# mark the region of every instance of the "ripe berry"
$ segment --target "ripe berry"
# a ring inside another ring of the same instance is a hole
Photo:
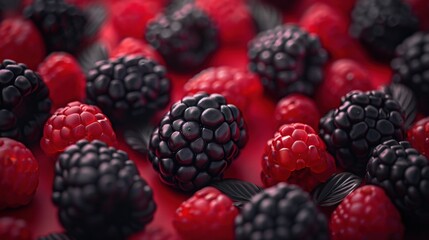
[[[334,159],[327,153],[325,145],[314,130],[310,126],[299,123],[282,125],[274,135],[274,138],[269,140],[266,145],[262,161],[262,168],[261,177],[265,186],[272,186],[280,182],[286,182],[298,185],[309,192],[318,184],[326,181],[336,170]]]
[[[1,217],[0,220],[0,239],[9,240],[31,240],[32,238],[32,234],[30,229],[26,222],[24,220],[12,218],[10,217]]]
[[[54,155],[62,152],[65,148],[81,139],[93,140],[96,139],[103,141],[110,145],[115,145],[117,142],[115,133],[109,120],[96,106],[88,105],[77,102],[71,102],[66,106],[57,110],[47,121],[44,128],[43,136],[40,142],[40,146],[45,153],[49,155]]]
[[[124,38],[119,44],[111,53],[110,56],[112,58],[117,58],[122,57],[127,55],[130,56],[135,56],[137,55],[142,56],[155,61],[163,65],[164,61],[161,57],[151,45],[147,44],[141,40],[134,38]]]
[[[68,53],[56,52],[51,54],[39,65],[38,72],[39,72],[50,91],[50,96],[53,105],[51,109],[55,110],[64,106],[73,101],[83,101],[85,97],[85,88],[86,78],[80,66],[74,57]]]
[[[278,126],[285,124],[300,123],[306,124],[316,130],[318,129],[320,114],[315,103],[312,99],[300,94],[293,94],[283,98],[277,103],[274,115]]]
[[[410,129],[408,131],[408,140],[412,146],[414,148],[420,152],[422,154],[428,158],[429,158],[429,117],[420,120],[412,125]]]
[[[336,208],[331,217],[330,224],[331,234],[332,240],[338,240],[347,239],[351,240],[374,239],[398,240],[403,239],[404,229],[401,220],[400,214],[385,193],[383,189],[375,186],[364,186],[357,189],[346,197],[340,205]]]
[[[190,198],[181,204],[177,210],[173,220],[173,224],[176,229],[183,239],[194,240],[201,239],[214,240],[221,239],[230,240],[234,239],[234,220],[238,213],[237,209],[229,198],[213,187],[207,187],[198,191]]]
[[[18,62],[22,62],[32,69],[36,69],[38,65],[43,59],[45,55],[45,46],[41,35],[31,21],[18,18],[9,18],[0,22],[0,61],[7,59],[12,59]]]
[[[258,78],[253,73],[230,67],[213,67],[202,71],[189,80],[184,86],[185,94],[190,95],[200,92],[213,93],[217,93],[222,95],[226,98],[228,102],[235,105],[240,109],[245,110],[251,99],[262,91]]]
[[[74,240],[73,238],[68,235],[64,233],[51,233],[51,234],[43,236],[38,238],[37,240]]]
[[[341,103],[341,98],[351,91],[354,90],[368,91],[372,89],[371,77],[368,71],[356,61],[345,59],[335,60],[331,65],[328,66],[326,73],[326,77],[317,90],[315,95],[315,99],[321,113],[325,114],[330,110],[339,107]]]
[[[6,208],[14,208],[26,205],[32,200],[37,188],[38,184],[39,171],[38,162],[34,157],[30,150],[21,143],[8,138],[0,138],[0,210]]]

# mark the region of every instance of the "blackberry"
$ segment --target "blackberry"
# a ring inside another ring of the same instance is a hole
[[[300,93],[312,96],[316,87],[320,84],[323,79],[323,66],[327,58],[327,52],[322,48],[318,37],[305,31],[297,26],[293,25],[282,25],[261,33],[249,43],[248,53],[249,61],[249,69],[259,75],[265,90],[268,94],[278,99],[292,93]]]
[[[365,92],[359,91],[352,91],[342,98],[340,107],[331,111],[320,120],[319,133],[326,144],[328,149],[335,157],[338,165],[345,169],[358,175],[363,175],[372,151],[376,146],[386,140],[393,139],[401,140],[404,139],[404,118],[399,103],[388,95],[380,91],[369,91]]]
[[[41,237],[38,238],[38,240],[73,240],[73,238],[72,238],[66,234],[64,233],[51,233],[51,234]]]
[[[420,110],[429,115],[429,108],[427,103],[429,102],[429,74],[426,69],[429,69],[429,33],[419,32],[408,38],[400,45],[398,47],[396,52],[397,54],[396,58],[390,63],[394,73],[392,81],[395,82],[401,83],[407,86],[413,91],[416,96]]]
[[[419,29],[419,23],[417,18],[412,12],[410,6],[401,0],[358,0],[356,3],[352,13],[350,29],[349,30],[352,36],[359,39],[368,50],[375,56],[383,58],[390,58],[394,56],[395,48],[405,39]]]
[[[409,142],[405,141],[388,140],[377,146],[374,150],[371,158],[368,163],[366,176],[366,180],[368,184],[378,185],[384,189],[398,209],[400,210],[407,221],[417,223],[427,223],[429,220],[429,162],[427,158],[412,147]]]
[[[168,65],[178,71],[186,71],[200,67],[212,55],[219,45],[219,40],[218,31],[212,20],[200,9],[193,3],[185,2],[174,7],[170,7],[165,13],[160,15],[148,24],[145,35],[146,39],[155,49],[159,51]]]
[[[96,66],[88,73],[86,90],[88,103],[96,105],[100,107],[104,113],[110,117],[112,121],[123,122],[131,118],[136,118],[143,117],[165,107],[168,103],[170,98],[170,81],[166,76],[166,69],[152,60],[141,56],[125,56],[119,58],[108,60],[102,60],[96,63]]]
[[[73,5],[69,4],[63,0],[34,0],[32,4],[27,7],[24,11],[25,17],[32,20],[42,34],[48,51],[50,52],[59,51],[64,51],[72,53],[78,49],[84,38],[84,30],[87,20],[82,10]]]
[[[125,152],[108,146],[104,143],[97,140],[90,142],[86,140],[81,140],[66,149],[59,157],[56,163],[52,197],[54,204],[59,208],[58,217],[69,235],[77,239],[123,239],[135,232],[142,230],[153,218],[156,207],[151,189],[140,175],[135,165]]]
[[[15,139],[28,144],[40,141],[40,139],[44,123],[49,116],[51,105],[51,101],[49,97],[49,90],[39,75],[26,67],[26,65],[10,60],[3,60],[0,64],[0,88],[1,92],[0,105],[0,137],[6,137]]]
[[[218,94],[199,93],[192,96],[186,97],[174,104],[162,119],[158,127],[152,133],[149,145],[149,159],[163,182],[182,191],[193,191],[208,185],[211,181],[222,178],[224,171],[239,154],[240,150],[247,143],[247,132],[244,120],[238,108],[233,105],[227,104],[224,97]]]
[[[320,213],[308,194],[295,185],[289,185],[285,183],[280,183],[263,191],[252,197],[250,201],[245,204],[240,214],[236,217],[235,224],[235,234],[237,240],[254,239],[264,239],[268,240],[281,239],[315,239],[320,240],[324,239],[329,240],[328,225],[324,215]]]

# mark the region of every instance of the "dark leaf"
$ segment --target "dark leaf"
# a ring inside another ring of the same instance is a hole
[[[313,198],[316,203],[321,206],[333,206],[340,203],[345,197],[357,188],[358,188],[362,181],[361,178],[351,173],[345,172],[334,175],[328,181],[318,186],[313,192]]]
[[[399,103],[402,109],[405,116],[405,129],[408,129],[414,121],[417,113],[417,102],[415,97],[413,93],[409,88],[402,84],[397,83],[393,83],[383,88],[383,91],[388,94]]]
[[[225,179],[220,181],[212,183],[211,185],[226,195],[234,201],[234,206],[241,207],[247,202],[255,195],[263,190],[262,188],[252,183],[243,181],[236,179]]]
[[[124,131],[124,138],[126,143],[134,150],[140,153],[145,154],[147,153],[150,139],[150,137],[155,127],[149,123],[139,126],[135,127],[135,126],[128,129]]]
[[[107,16],[107,14],[106,10],[104,6],[99,4],[94,4],[90,6],[86,8],[85,7],[84,13],[86,16],[88,21],[87,21],[84,32],[85,36],[90,37],[92,37],[96,35],[103,24]]]
[[[258,32],[262,32],[275,27],[282,24],[282,13],[276,8],[259,0],[249,0],[248,3],[249,8]]]
[[[107,49],[104,45],[104,44],[100,42],[96,42],[85,49],[78,55],[78,59],[79,63],[84,71],[87,73],[94,67],[96,62],[101,60],[105,60],[108,59],[108,54]]]

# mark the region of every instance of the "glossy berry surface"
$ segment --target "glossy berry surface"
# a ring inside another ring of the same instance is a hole
[[[32,234],[30,228],[24,220],[14,218],[10,217],[1,217],[0,220],[0,239],[9,240],[31,240],[32,238]]]
[[[162,64],[165,62],[152,46],[146,43],[138,38],[125,38],[114,48],[110,55],[113,58],[117,58],[122,57],[127,55],[130,56],[142,56],[155,61],[158,63]]]
[[[39,181],[39,166],[38,162],[33,155],[32,152],[21,143],[17,141],[7,138],[0,138],[0,195],[2,196],[0,199],[0,209],[11,208],[15,208],[29,204],[33,198],[37,189]]]
[[[312,99],[300,94],[293,94],[283,98],[277,103],[274,115],[278,126],[285,124],[300,123],[306,124],[316,130],[318,129],[320,114],[315,102]]]
[[[101,111],[98,107],[90,105],[83,104],[79,102],[71,102],[66,106],[57,110],[47,121],[44,127],[43,136],[40,143],[42,150],[49,155],[54,155],[62,152],[67,147],[82,139],[93,140],[98,139],[110,145],[115,145],[117,142],[115,133],[109,120]]]
[[[218,190],[212,187],[207,187],[198,191],[190,198],[181,204],[177,210],[173,222],[174,227],[184,239],[206,239],[211,240],[222,239],[226,239],[230,240],[234,239],[234,219],[238,214],[238,210],[233,204],[232,200]]]
[[[420,120],[412,125],[410,129],[408,130],[407,135],[407,139],[413,147],[427,158],[429,158],[429,118],[427,117],[425,118]]]
[[[371,239],[399,240],[403,238],[404,232],[404,228],[401,221],[401,216],[383,190],[384,189],[374,186],[363,186],[354,191],[345,198],[332,214],[330,222],[331,236],[332,240],[337,240],[348,239],[352,240]]]

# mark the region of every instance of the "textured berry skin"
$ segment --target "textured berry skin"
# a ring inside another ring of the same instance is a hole
[[[56,52],[51,54],[39,65],[38,70],[39,73],[46,84],[50,91],[50,97],[52,101],[52,109],[55,110],[66,105],[71,102],[76,101],[83,101],[85,97],[85,90],[86,78],[80,66],[74,57],[69,54],[61,52]]]
[[[38,163],[30,150],[21,143],[8,138],[0,138],[0,197],[0,209],[11,208],[15,208],[26,205],[32,200],[37,188],[39,180],[39,167]]]
[[[317,90],[315,95],[315,99],[321,113],[325,114],[330,110],[339,107],[341,103],[341,98],[351,91],[353,90],[368,91],[373,89],[370,76],[367,70],[357,62],[349,59],[341,59],[335,61],[327,67],[326,77]]]
[[[407,141],[388,140],[375,148],[371,158],[368,163],[366,178],[367,183],[379,186],[383,188],[392,201],[402,214],[406,221],[416,223],[427,224],[429,220],[429,160],[412,147]]]
[[[418,30],[419,26],[419,23],[416,17],[412,12],[410,7],[406,3],[401,0],[358,0],[353,10],[351,19],[352,19],[349,31],[353,37],[358,38],[368,50],[368,52],[379,58],[389,58],[393,57],[397,46],[404,40]]]
[[[306,124],[316,130],[318,129],[320,114],[318,109],[315,103],[312,99],[300,94],[293,94],[288,96],[281,99],[277,104],[275,110],[274,116],[277,122],[277,125],[280,126],[284,124],[301,123]]]
[[[251,201],[246,204],[238,216],[235,221],[235,234],[237,240],[258,239],[272,240],[277,239],[289,239],[293,240],[304,239],[325,240],[329,239],[328,230],[328,225],[324,215],[320,213],[308,194],[296,186],[280,183],[275,186],[271,187],[252,197]]]
[[[108,146],[103,142],[96,140],[90,142],[82,140],[67,148],[60,156],[56,164],[52,198],[54,203],[58,208],[58,216],[61,223],[70,235],[78,239],[124,239],[131,234],[144,229],[145,225],[152,221],[156,206],[151,188],[140,175],[133,161],[129,159],[127,153]]]
[[[24,220],[12,218],[10,217],[1,217],[0,220],[0,239],[9,240],[31,240],[32,238],[31,230]]]
[[[192,3],[187,3],[183,4],[178,4],[178,7],[174,7],[164,13],[157,16],[154,20],[150,21],[146,29],[145,38],[163,57],[169,66],[177,71],[185,72],[200,67],[214,52],[218,46],[218,31],[212,20],[208,17],[206,13]]]
[[[255,34],[254,24],[245,0],[195,0],[197,6],[198,6],[210,16],[218,27],[219,31],[220,42],[229,45],[241,45],[245,46],[253,37]]]
[[[182,191],[193,191],[208,185],[211,181],[222,178],[225,170],[239,154],[240,150],[247,143],[247,128],[241,113],[234,105],[227,104],[224,97],[218,94],[210,94],[201,93],[191,96],[185,97],[173,105],[170,110],[162,119],[159,125],[152,133],[149,145],[149,159],[163,182]]]
[[[36,69],[38,64],[42,61],[45,55],[45,46],[41,35],[31,21],[18,18],[9,18],[0,22],[0,43],[0,61],[6,59],[13,59],[16,61],[24,63],[32,69]]]
[[[391,81],[401,83],[407,86],[414,92],[417,99],[420,110],[426,114],[429,113],[428,100],[429,102],[429,77],[425,70],[429,68],[429,59],[428,55],[429,51],[426,46],[429,44],[429,33],[418,32],[405,40],[397,49],[397,57],[392,61],[391,65],[394,73]]]
[[[173,220],[173,225],[176,229],[183,239],[194,240],[202,239],[213,240],[221,239],[230,240],[234,240],[234,219],[238,214],[238,210],[233,204],[232,200],[218,190],[212,187],[207,187],[198,191],[190,198],[181,204],[177,210]]]
[[[342,98],[340,107],[331,111],[320,120],[319,133],[331,153],[336,159],[337,165],[348,171],[355,173],[359,175],[363,175],[372,151],[377,145],[387,140],[392,139],[402,140],[405,136],[404,129],[404,118],[400,106],[397,101],[380,91],[370,91],[366,92],[358,91],[352,91]]]
[[[261,178],[265,186],[269,187],[281,182],[286,182],[298,185],[309,192],[316,186],[321,183],[326,181],[336,171],[335,160],[327,153],[326,146],[314,130],[310,126],[300,123],[294,123],[281,126],[271,139],[266,144],[262,160],[262,167]]]
[[[106,115],[110,117],[112,121],[123,122],[132,118],[140,118],[166,107],[170,99],[170,81],[166,76],[166,70],[164,66],[158,64],[152,60],[141,56],[125,56],[119,58],[99,61],[93,69],[89,71],[86,85],[88,103],[99,106]]]
[[[111,58],[117,58],[122,57],[128,55],[128,56],[137,55],[143,56],[145,57],[161,64],[164,64],[164,60],[161,57],[151,45],[147,44],[141,40],[136,38],[124,38],[119,44],[110,54]]]
[[[41,237],[40,237],[36,240],[74,240],[74,239],[66,234],[62,233],[51,233],[51,234]]]
[[[429,158],[429,117],[420,120],[412,125],[410,129],[408,130],[407,135],[407,139],[413,147],[427,158]]]
[[[249,61],[249,69],[259,75],[263,86],[269,96],[280,98],[292,93],[301,93],[307,95],[312,95],[316,87],[320,84],[323,79],[323,71],[322,67],[327,57],[327,53],[321,46],[317,36],[309,33],[294,25],[282,25],[261,33],[249,43],[248,53]]]
[[[185,94],[190,95],[200,92],[213,93],[218,93],[224,96],[228,102],[235,105],[242,110],[246,109],[251,99],[262,92],[261,86],[257,77],[257,76],[251,73],[240,69],[229,67],[213,67],[202,71],[189,80],[184,86]]]
[[[24,10],[25,17],[32,20],[42,34],[48,51],[50,52],[57,51],[75,52],[84,38],[84,28],[87,21],[85,15],[80,9],[61,0],[34,0],[33,3]]]
[[[384,189],[374,186],[363,186],[354,191],[346,197],[336,209],[331,216],[330,224],[331,236],[332,240],[340,240],[344,239],[357,240],[368,239],[399,240],[403,239],[404,232],[404,228],[401,221],[401,216],[383,190]]]
[[[51,101],[49,97],[49,90],[39,75],[28,68],[23,64],[7,59],[0,63],[0,90],[1,94],[0,107],[0,137],[9,137],[23,142],[27,144],[33,143],[39,141],[42,131],[43,124],[49,116],[51,105]]]
[[[62,152],[66,148],[81,139],[93,140],[98,139],[110,145],[116,145],[116,135],[108,118],[95,106],[83,104],[79,102],[71,102],[66,106],[57,110],[47,121],[44,127],[44,133],[40,143],[42,150],[49,155],[54,155]]]

